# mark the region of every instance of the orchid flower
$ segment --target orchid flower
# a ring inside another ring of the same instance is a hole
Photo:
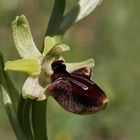
[[[65,12],[66,0],[55,0],[53,9],[50,18],[47,29],[45,39],[44,37],[43,54],[38,50],[33,40],[28,21],[24,15],[15,17],[17,18],[12,22],[12,29],[15,46],[21,58],[21,59],[6,62],[4,68],[4,63],[3,58],[0,52],[0,78],[1,76],[0,85],[0,92],[2,96],[2,99],[10,121],[14,130],[18,140],[36,139],[37,140],[48,140],[47,135],[47,121],[46,117],[47,106],[46,108],[47,98],[50,96],[54,98],[59,104],[61,106],[66,110],[73,113],[82,115],[85,114],[92,114],[97,112],[105,108],[108,102],[108,98],[104,92],[96,83],[91,80],[91,76],[94,65],[94,59],[89,59],[82,62],[71,63],[65,62],[64,58],[62,57],[62,53],[70,49],[68,45],[64,44],[62,40],[63,36],[68,29],[75,23],[81,20],[87,16],[99,5],[102,0],[77,0],[74,5],[69,11]],[[19,93],[14,86],[9,77],[7,72],[8,70],[12,71],[25,72],[28,76],[22,88],[22,97]]]
[[[74,109],[73,111],[69,109],[70,104],[66,107],[63,103],[61,104],[61,101],[59,101],[51,94],[56,87],[52,86],[49,85],[56,85],[54,84],[56,83],[52,79],[53,75],[55,76],[55,71],[53,66],[53,62],[64,59],[61,56],[62,53],[69,50],[69,48],[66,44],[60,43],[56,43],[55,38],[56,37],[51,37],[49,36],[45,37],[44,44],[44,50],[42,54],[40,53],[35,44],[32,37],[30,29],[29,24],[25,16],[19,16],[12,22],[13,36],[15,42],[16,48],[22,58],[22,59],[11,61],[6,62],[5,65],[5,70],[17,71],[27,73],[29,76],[26,80],[23,86],[22,90],[22,94],[23,98],[28,99],[26,98],[41,100],[39,101],[44,100],[46,99],[48,95],[52,95],[63,107],[69,111],[75,113],[81,113],[81,115],[84,111],[86,113],[95,112],[99,110],[105,105],[107,101],[107,97],[106,96],[102,91],[98,91],[101,89],[97,86],[95,90],[98,90],[94,93],[90,93],[94,91],[91,90],[85,91],[88,92],[87,97],[89,93],[91,94],[96,97],[91,98],[92,104],[91,109],[86,110],[82,110],[79,112]],[[65,69],[68,73],[72,73],[75,71],[79,73],[82,68],[84,70],[81,74],[86,76],[86,72],[88,77],[84,80],[90,79],[91,70],[94,65],[94,59],[90,59],[83,62],[75,63],[65,63],[66,67],[66,69]],[[77,103],[77,106],[82,106],[82,108],[86,108],[86,106],[81,102],[82,103]],[[69,98],[73,98],[69,96],[67,100],[65,97],[65,101],[69,103]],[[79,86],[79,92],[81,92],[81,96],[83,96],[84,92],[80,91],[80,85]],[[101,93],[100,92],[103,94],[104,98],[99,97]],[[77,102],[74,98],[73,103],[74,104]],[[79,84],[84,85],[79,80]],[[62,74],[58,77],[61,78]],[[66,78],[66,81],[68,81],[68,78]],[[63,93],[63,87],[61,90]],[[64,98],[60,96],[59,98]],[[87,73],[85,70],[88,70]],[[50,84],[50,80],[52,83]],[[98,104],[97,106],[94,104]],[[74,83],[77,84],[78,82]],[[73,79],[74,81],[74,76]],[[49,88],[52,87],[54,88]],[[94,103],[97,102],[99,103]]]
[[[16,18],[12,23],[13,36],[17,50],[22,59],[11,61],[6,62],[5,65],[5,70],[17,71],[27,73],[29,76],[26,80],[23,86],[22,90],[22,94],[24,98],[29,98],[33,99],[37,98],[37,100],[42,100],[46,99],[44,83],[46,80],[46,78],[50,76],[53,72],[51,68],[51,63],[57,58],[59,58],[60,54],[65,51],[69,50],[69,47],[64,44],[56,44],[55,39],[50,37],[49,36],[45,37],[44,46],[44,50],[42,54],[40,53],[35,44],[33,40],[28,22],[25,16],[21,15],[23,16],[16,17]]]

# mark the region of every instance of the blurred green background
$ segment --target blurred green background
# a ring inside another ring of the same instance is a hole
[[[71,47],[71,51],[67,52],[64,56],[67,61],[75,62],[76,61],[82,61],[92,57],[95,59],[96,65],[93,74],[93,80],[103,88],[110,100],[108,106],[106,109],[94,115],[81,116],[72,114],[63,110],[50,96],[48,103],[48,132],[49,140],[123,140],[140,140],[140,88],[139,84],[140,80],[140,16],[140,0],[113,0],[104,0],[100,6],[89,16],[79,23],[74,25],[67,33],[63,41]],[[4,54],[5,60],[13,60],[19,58],[12,39],[11,30],[11,21],[13,21],[17,15],[25,14],[30,24],[33,36],[36,43],[39,48],[42,46],[45,32],[53,4],[53,0],[0,0],[0,51]],[[16,139],[10,125],[1,101],[0,102],[0,139],[3,140],[17,140]],[[23,83],[26,77],[26,75],[19,73],[10,72],[10,76],[20,92]],[[69,9],[76,0],[67,1],[67,9]]]

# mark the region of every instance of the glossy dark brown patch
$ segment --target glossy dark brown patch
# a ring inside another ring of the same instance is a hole
[[[99,111],[106,106],[108,99],[104,92],[93,82],[90,79],[91,72],[87,72],[89,73],[87,74],[86,68],[79,69],[79,73],[78,74],[78,70],[69,74],[66,70],[65,64],[64,66],[63,61],[58,61],[54,63],[53,63],[52,67],[54,71],[54,73],[51,78],[52,82],[47,87],[47,89],[51,96],[64,108],[68,111],[71,112],[78,114],[89,114],[94,113]]]

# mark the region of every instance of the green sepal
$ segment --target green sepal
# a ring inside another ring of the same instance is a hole
[[[5,66],[4,70],[7,71],[7,70],[14,71],[24,72],[30,75],[38,75],[40,73],[41,69],[41,65],[39,60],[37,59],[18,59],[20,60],[11,61],[7,61],[5,64]]]
[[[31,58],[40,57],[42,56],[38,49],[37,49],[32,37],[30,29],[29,24],[25,16],[23,15],[19,16],[17,16],[15,20],[12,23],[12,27],[13,37],[16,47],[17,50],[19,54],[22,58]]]
[[[40,100],[38,101],[44,100],[46,99],[45,90],[45,89],[40,83],[39,76],[31,76],[27,78],[23,86],[22,91],[22,95],[24,99],[30,98],[31,99],[35,99]]]

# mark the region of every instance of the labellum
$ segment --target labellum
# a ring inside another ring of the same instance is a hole
[[[52,97],[65,109],[70,112],[77,114],[90,114],[95,113],[99,111],[105,107],[107,105],[108,99],[105,93],[101,90],[99,86],[92,81],[90,80],[91,74],[91,68],[87,67],[82,68],[77,70],[70,73],[66,71],[66,67],[63,61],[61,60],[57,60],[59,61],[55,61],[52,65],[52,68],[54,72],[52,76],[51,77],[51,83],[47,86],[47,90]]]

